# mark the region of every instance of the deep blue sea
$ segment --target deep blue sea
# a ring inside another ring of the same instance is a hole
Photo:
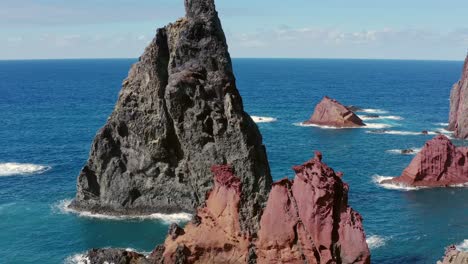
[[[424,189],[419,190],[386,188],[373,182],[378,177],[398,176],[414,156],[396,154],[394,150],[420,147],[434,136],[418,134],[423,130],[436,131],[443,128],[448,119],[449,95],[452,84],[459,78],[463,62],[437,61],[252,59],[234,59],[234,68],[246,111],[253,116],[274,118],[273,122],[259,123],[267,149],[273,176],[276,180],[293,174],[291,167],[302,163],[312,157],[314,150],[322,150],[325,162],[335,169],[345,173],[344,179],[350,186],[350,205],[364,217],[364,225],[371,249],[373,263],[433,263],[442,256],[447,245],[468,243],[468,188]],[[123,80],[135,59],[103,60],[0,61],[0,263],[62,263],[92,247],[125,247],[148,252],[165,238],[169,223],[159,220],[124,220],[94,218],[63,211],[63,205],[74,197],[77,176],[86,159],[95,133],[105,122],[112,110]],[[325,94],[347,105],[357,105],[383,118],[369,121],[371,128],[361,129],[328,129],[300,126],[299,123],[309,118],[315,106]],[[387,134],[367,133],[378,128],[387,128]],[[468,145],[467,141],[453,141],[458,145]]]

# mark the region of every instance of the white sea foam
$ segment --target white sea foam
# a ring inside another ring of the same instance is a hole
[[[430,187],[420,186],[416,187],[398,183],[382,183],[383,180],[387,180],[392,179],[395,177],[376,175],[372,176],[372,181],[379,186],[383,188],[393,190],[410,191],[428,188],[432,188]],[[464,188],[468,187],[468,181],[467,183],[450,185],[447,187],[458,188]],[[436,188],[438,187],[433,187]]]
[[[452,135],[454,132],[453,131],[449,131],[443,128],[439,128],[437,129],[436,130],[436,131],[446,135]]]
[[[38,174],[42,173],[50,169],[52,167],[42,165],[23,163],[19,163],[10,162],[6,163],[0,163],[0,177],[4,176],[25,175]]]
[[[415,155],[421,151],[423,149],[419,148],[410,148],[414,151],[410,153],[403,153],[401,152],[405,149],[395,149],[387,150],[386,152],[394,154],[405,155]]]
[[[297,126],[306,127],[316,127],[324,129],[357,129],[361,128],[370,129],[380,129],[389,128],[393,126],[389,124],[377,123],[366,123],[366,126],[358,127],[336,127],[323,125],[311,124],[307,124],[302,122],[300,123],[294,123],[293,125]]]
[[[355,112],[361,112],[375,114],[383,114],[388,113],[387,111],[379,109],[372,109],[368,108],[370,109],[361,109]]]
[[[459,251],[468,252],[468,239],[463,239],[465,240],[460,243],[454,246],[456,246],[456,247]]]
[[[366,241],[370,249],[375,249],[384,246],[386,243],[386,238],[376,235],[372,235],[368,237],[367,236]]]
[[[376,184],[383,188],[393,190],[410,191],[417,190],[422,188],[424,187],[418,187],[408,186],[403,184],[389,183],[382,183],[383,180],[389,180],[395,178],[393,177],[377,175],[375,175],[372,177],[372,181]]]
[[[251,117],[255,123],[267,123],[276,122],[277,120],[276,118],[270,117],[255,116],[251,116]]]
[[[358,115],[358,117],[365,121],[368,120],[380,120],[384,119],[391,120],[402,120],[405,118],[398,116],[392,115],[386,116],[382,116],[374,117],[362,115]]]
[[[86,257],[86,254],[74,254],[76,255],[69,256],[69,257],[65,259],[64,264],[89,264],[91,263],[88,257]]]
[[[387,130],[386,131],[382,131],[378,133],[380,134],[384,134],[399,135],[415,135],[413,136],[421,135],[425,135],[421,132],[407,131]],[[430,131],[426,134],[429,135],[437,135],[437,133],[432,131]],[[373,131],[365,131],[368,133],[376,133]]]
[[[191,221],[192,215],[188,213],[184,213],[166,214],[156,213],[148,215],[137,215],[121,216],[109,215],[97,213],[86,211],[77,211],[73,209],[69,208],[72,200],[70,199],[66,199],[60,201],[53,205],[53,211],[65,214],[69,214],[71,213],[76,214],[81,217],[100,219],[111,220],[148,220],[146,219],[158,220],[168,224],[173,223],[177,223]]]
[[[434,123],[434,125],[441,126],[445,127],[449,125],[449,123]]]

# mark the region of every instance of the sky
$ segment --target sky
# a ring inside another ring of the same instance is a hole
[[[216,0],[217,7],[227,39],[231,56],[237,58],[343,58],[388,59],[454,60],[464,60],[468,47],[468,1],[463,0],[278,0]],[[100,58],[137,58],[155,35],[156,29],[176,20],[184,15],[183,0],[0,0],[0,60],[25,59]]]

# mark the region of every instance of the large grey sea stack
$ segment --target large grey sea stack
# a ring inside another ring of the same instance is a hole
[[[213,0],[185,0],[186,16],[163,28],[158,29],[155,37],[137,63],[133,65],[119,95],[115,108],[104,127],[96,134],[89,158],[78,178],[76,197],[70,206],[75,209],[110,214],[125,215],[159,213],[194,212],[195,208],[204,203],[206,192],[212,188],[211,166],[215,164],[230,164],[241,178],[243,190],[240,212],[243,231],[252,231],[257,229],[262,208],[267,199],[272,181],[265,149],[257,126],[244,110],[241,96],[237,89],[227,44]]]
[[[467,55],[463,69],[461,78],[453,87],[451,92],[450,101],[450,108],[449,125],[448,129],[454,132],[455,137],[464,139],[468,139],[468,57]]]

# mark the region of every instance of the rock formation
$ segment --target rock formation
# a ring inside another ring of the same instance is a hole
[[[415,157],[407,168],[405,169],[400,177],[382,181],[381,183],[387,183],[400,184],[410,186],[425,186],[432,187],[445,186],[468,183],[468,147],[455,147],[446,136],[440,135],[425,143],[424,148]]]
[[[155,37],[137,63],[133,65],[119,95],[118,101],[113,112],[94,140],[89,158],[78,178],[76,197],[71,205],[72,208],[109,214],[128,214],[192,212],[205,201],[205,194],[212,186],[210,167],[214,164],[230,164],[240,177],[244,192],[239,203],[240,228],[244,231],[256,232],[262,207],[266,201],[272,181],[265,149],[257,126],[244,111],[242,100],[237,89],[225,37],[215,7],[214,0],[185,0],[186,16],[163,28],[158,29]]]
[[[451,92],[450,101],[450,110],[449,123],[448,130],[454,131],[454,136],[460,138],[464,139],[468,139],[468,55],[465,60],[464,67],[462,73],[461,79],[454,85]]]
[[[365,125],[361,119],[352,111],[348,108],[343,105],[336,100],[325,96],[320,103],[316,106],[313,114],[310,119],[304,122],[304,124],[312,124],[316,125],[337,127],[341,128],[350,127],[360,127]]]
[[[348,185],[341,180],[343,173],[336,173],[321,161],[322,155],[317,152],[315,158],[300,166],[294,167],[296,174],[295,180],[284,179],[274,183],[268,199],[267,205],[262,216],[258,233],[247,234],[241,232],[239,218],[239,204],[241,200],[243,185],[229,166],[213,166],[215,186],[209,193],[205,206],[199,209],[193,221],[175,236],[169,234],[163,246],[159,246],[149,257],[164,263],[370,263],[370,255],[362,225],[362,217],[348,206]]]
[[[453,245],[449,246],[446,250],[445,255],[442,261],[438,261],[437,264],[468,264],[468,252],[464,252],[457,250],[455,246]]]

